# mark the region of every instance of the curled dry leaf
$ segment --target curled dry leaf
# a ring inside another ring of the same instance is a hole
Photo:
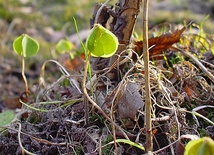
[[[183,27],[183,28],[179,30],[175,30],[174,32],[170,33],[170,32],[157,37],[150,38],[148,39],[148,43],[150,48],[149,53],[150,57],[154,57],[156,55],[161,55],[163,51],[164,51],[170,48],[175,43],[179,42],[180,38],[182,34],[186,28],[187,27]],[[136,50],[139,55],[143,55],[142,54],[143,49],[142,44],[143,46],[142,41],[136,41],[134,44],[136,45],[135,52]]]
[[[122,87],[120,92],[117,94],[116,94],[116,90],[111,93],[110,95],[105,98],[105,102],[103,103],[101,107],[104,111],[108,112],[110,107],[111,107],[112,101],[115,95],[117,95],[116,98],[116,103],[115,103],[118,107],[118,117],[121,119],[125,119],[127,118],[134,119],[135,115],[136,115],[138,110],[143,107],[144,103],[142,99],[141,95],[139,92],[140,88],[140,84],[138,83],[134,83],[128,82]]]

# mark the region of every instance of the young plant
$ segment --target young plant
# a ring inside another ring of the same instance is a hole
[[[86,41],[86,47],[81,40],[79,34],[78,36],[80,40],[82,45],[85,52],[86,61],[84,74],[83,81],[82,85],[84,94],[85,96],[88,100],[101,114],[119,130],[123,133],[123,131],[120,126],[119,126],[111,120],[108,116],[91,98],[88,94],[87,92],[86,85],[87,72],[89,69],[89,74],[91,74],[90,67],[90,63],[89,65],[90,60],[90,56],[106,58],[113,56],[116,52],[118,48],[119,43],[117,37],[110,31],[99,24],[95,24],[93,28],[92,28]],[[78,29],[77,24],[75,19],[74,17],[74,21],[77,33],[78,35]],[[125,133],[124,136],[124,137],[128,139],[129,139],[126,135]],[[91,79],[91,75],[89,75],[90,77]]]
[[[110,57],[116,53],[119,43],[117,37],[111,32],[99,24],[95,24],[93,28],[92,28],[88,37],[87,38],[86,43],[86,47],[83,43],[80,38],[76,20],[73,18],[75,25],[76,30],[78,35],[78,37],[84,50],[85,54],[86,61],[84,74],[83,81],[82,85],[84,94],[85,96],[88,100],[107,120],[111,122],[111,120],[106,114],[90,97],[87,92],[86,85],[87,72],[89,72],[90,82],[91,84],[91,80],[92,76],[91,75],[90,58],[91,55],[95,57],[101,57],[105,58]],[[86,123],[88,119],[86,117]],[[119,125],[118,128],[120,128]],[[87,104],[86,107],[87,109]]]
[[[27,96],[29,91],[28,89],[28,85],[26,77],[24,73],[25,71],[25,62],[24,58],[27,57],[31,57],[35,55],[35,53],[36,55],[39,49],[39,45],[37,41],[28,35],[26,34],[22,34],[22,35],[16,38],[13,43],[13,48],[16,53],[22,57],[22,75],[25,85],[26,90],[26,94]]]
[[[109,118],[95,102],[88,96],[86,88],[86,82],[87,72],[89,68],[90,79],[91,77],[90,66],[89,61],[90,63],[90,56],[106,58],[110,57],[116,53],[119,43],[117,37],[110,31],[99,24],[95,24],[93,28],[92,28],[88,37],[87,36],[86,44],[86,48],[83,49],[85,49],[86,61],[85,69],[83,83],[83,89],[84,93],[89,100],[108,120],[110,120]]]
[[[68,52],[70,54],[70,58],[73,59],[74,58],[74,54],[70,52],[73,48],[74,50],[74,45],[67,39],[63,39],[59,40],[59,41],[56,45],[56,50],[57,50],[59,54],[63,54]]]
[[[185,148],[185,152],[184,155],[213,155],[214,153],[214,142],[211,138],[207,137],[205,137],[195,140],[191,140],[190,143],[189,141]]]
[[[117,50],[118,46],[118,40],[116,36],[110,31],[99,24],[95,24],[93,28],[92,28],[88,37],[86,41],[86,46],[89,52],[86,54],[96,57],[100,57],[107,58],[113,56]]]

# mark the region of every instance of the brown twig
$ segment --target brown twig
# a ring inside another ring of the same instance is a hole
[[[148,1],[150,0],[144,0],[143,7],[143,55],[144,65],[145,73],[144,71],[145,77],[145,96],[146,94],[145,103],[145,112],[146,116],[145,114],[146,138],[146,151],[148,152],[153,150],[153,141],[151,117],[151,98],[150,85],[150,81],[149,64],[149,59],[148,42]]]
[[[128,136],[126,134],[121,127],[114,122],[113,121],[113,120],[109,118],[107,114],[98,106],[96,102],[94,102],[88,94],[86,87],[86,82],[87,74],[89,63],[89,58],[86,62],[85,67],[83,81],[82,85],[83,91],[85,96],[88,100],[101,114],[110,122],[119,130],[123,133],[124,137],[129,140]]]
[[[184,55],[192,59],[199,67],[208,77],[214,84],[214,75],[210,72],[209,72],[205,66],[195,57],[189,53],[179,48],[173,47],[175,49],[179,51]]]

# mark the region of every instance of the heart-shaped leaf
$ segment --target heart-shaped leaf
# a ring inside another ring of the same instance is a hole
[[[88,37],[86,41],[86,46],[89,51],[90,52],[92,56],[97,57],[101,57],[105,58],[110,57],[115,54],[116,51],[118,47],[118,40],[116,36],[110,31],[99,24],[95,24],[93,28],[92,28]]]
[[[62,54],[71,50],[73,50],[71,49],[75,46],[68,40],[63,39],[59,41],[56,46],[57,51],[61,54]]]
[[[22,34],[22,35],[16,38],[13,43],[13,48],[15,52],[19,55],[21,55],[25,57],[31,57],[35,55],[37,53],[39,49],[39,45],[37,41],[28,35],[26,34]]]
[[[207,137],[205,137],[195,140],[191,140],[190,143],[189,141],[185,148],[185,154],[183,155],[213,155],[214,153],[214,142],[211,138]]]
[[[10,124],[11,122],[15,117],[15,115],[13,111],[7,110],[9,111],[7,111],[0,113],[0,126],[4,126]]]

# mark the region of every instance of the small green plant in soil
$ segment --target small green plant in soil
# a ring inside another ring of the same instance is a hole
[[[95,24],[93,28],[92,28],[90,33],[86,41],[86,46],[89,51],[89,55],[90,54],[95,57],[101,57],[106,58],[110,57],[115,54],[116,51],[118,47],[118,40],[116,36],[110,31],[99,24]]]
[[[5,111],[1,113],[0,114],[0,131],[3,129],[1,127],[5,126],[11,123],[12,121],[15,117],[15,115],[13,111],[8,110],[6,111]]]
[[[34,39],[28,35],[26,34],[22,34],[22,35],[16,38],[13,43],[13,48],[15,52],[16,53],[22,57],[22,76],[25,83],[26,93],[28,96],[28,90],[29,92],[28,87],[27,81],[24,71],[25,73],[25,62],[24,58],[28,57],[32,57],[32,56],[36,55],[39,49],[39,43]]]
[[[59,40],[59,41],[56,45],[56,49],[59,54],[69,53],[69,54],[72,60],[74,57],[73,53],[69,52],[73,49],[74,49],[74,45],[67,39],[63,39]]]
[[[185,148],[185,152],[184,155],[213,155],[214,153],[214,142],[211,138],[207,137],[204,137],[196,140],[192,140],[187,144]]]

